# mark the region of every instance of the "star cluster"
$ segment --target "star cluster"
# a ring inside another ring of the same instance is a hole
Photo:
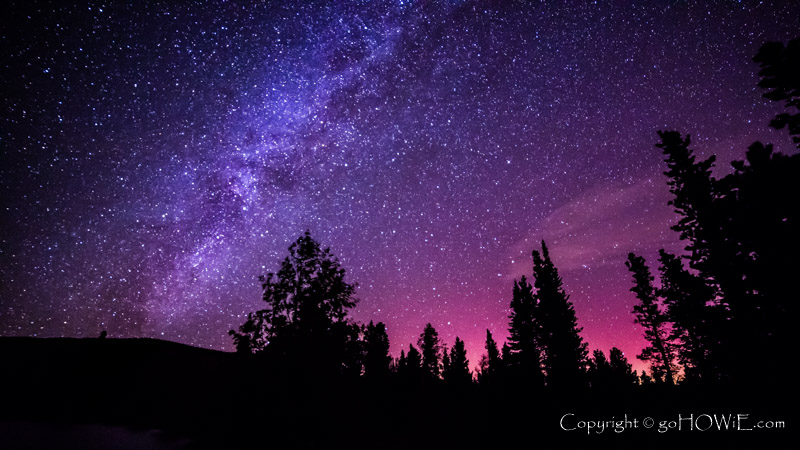
[[[0,248],[0,333],[5,335],[94,336],[104,329],[113,337],[149,336],[232,351],[228,331],[261,305],[257,276],[276,269],[289,244],[306,229],[339,256],[351,281],[359,283],[356,319],[386,322],[395,355],[431,322],[449,345],[457,335],[465,339],[473,366],[481,355],[486,327],[504,338],[512,280],[531,271],[530,251],[546,239],[591,348],[621,347],[632,361],[644,342],[630,312],[634,301],[623,259],[630,250],[652,257],[660,247],[679,251],[661,157],[653,146],[658,128],[690,132],[701,155],[718,154],[720,174],[756,138],[772,142],[783,152],[792,152],[788,137],[765,126],[779,107],[761,98],[753,56],[764,41],[794,38],[800,7],[796,2],[555,2],[405,1],[306,2],[92,2],[79,6],[12,1],[2,33],[2,226]]]

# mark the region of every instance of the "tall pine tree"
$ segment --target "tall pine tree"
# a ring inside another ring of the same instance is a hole
[[[469,385],[472,380],[472,376],[470,372],[468,360],[464,342],[457,336],[455,342],[449,354],[449,363],[444,373],[444,380],[451,386],[463,387]]]
[[[532,251],[536,307],[536,318],[539,324],[539,343],[543,351],[543,362],[548,386],[559,388],[577,387],[585,384],[588,349],[580,334],[582,328],[578,326],[574,308],[563,288],[562,280],[550,257],[546,243],[542,241],[541,253],[537,250]]]
[[[590,385],[594,389],[606,389],[610,386],[611,372],[611,368],[608,360],[602,350],[598,349],[595,349],[589,361],[588,377]]]
[[[788,318],[793,316],[791,299],[794,295],[793,276],[800,268],[796,256],[800,250],[800,238],[796,231],[800,217],[794,201],[786,197],[785,193],[800,190],[800,155],[787,156],[773,153],[772,146],[755,142],[746,152],[746,161],[733,161],[734,172],[719,181],[710,176],[713,158],[698,162],[689,146],[689,138],[682,138],[678,132],[659,132],[662,142],[657,145],[666,156],[670,189],[674,197],[671,203],[682,219],[673,227],[687,243],[689,265],[706,286],[701,286],[685,276],[678,277],[690,284],[677,288],[684,293],[692,292],[692,298],[685,296],[669,298],[680,308],[691,309],[690,303],[697,303],[697,297],[707,295],[712,299],[707,306],[705,328],[711,344],[704,349],[706,362],[698,365],[697,358],[688,359],[690,373],[712,373],[711,378],[745,382],[777,372],[779,362],[791,348],[790,324]],[[703,357],[697,346],[683,353]],[[741,353],[750,354],[750,364],[742,364]],[[690,324],[677,322],[678,328],[688,328]]]
[[[640,302],[634,306],[635,322],[643,326],[645,330],[645,338],[648,344],[637,358],[650,363],[652,373],[654,378],[670,384],[674,383],[675,370],[674,359],[674,350],[668,340],[667,319],[660,307],[653,285],[653,277],[643,257],[629,253],[626,265],[633,276],[634,285],[631,290]]]
[[[424,379],[425,375],[422,366],[422,357],[419,351],[411,344],[409,344],[409,349],[406,355],[405,372],[405,381],[412,383],[418,383]]]
[[[503,363],[497,343],[493,338],[491,331],[487,328],[486,333],[486,339],[485,348],[486,352],[482,357],[480,364],[480,369],[478,376],[480,384],[485,385],[492,385],[499,379]]]
[[[503,359],[506,366],[509,381],[518,384],[522,383],[531,386],[542,386],[544,381],[541,365],[540,348],[538,342],[539,333],[537,320],[535,316],[536,305],[533,293],[533,288],[527,281],[526,277],[522,276],[520,280],[514,282],[512,294],[508,343],[503,348],[504,352]]]
[[[610,377],[612,385],[616,387],[629,387],[638,383],[638,377],[622,351],[618,347],[613,347],[609,353],[609,359]]]
[[[418,343],[422,356],[422,365],[423,371],[428,378],[432,380],[436,380],[440,379],[441,343],[438,334],[434,327],[428,322],[419,338]]]
[[[390,371],[391,357],[389,353],[390,345],[385,326],[381,321],[374,325],[372,321],[364,328],[364,376],[369,379],[380,380],[387,378]]]
[[[668,339],[676,349],[678,359],[684,370],[684,381],[712,381],[718,379],[719,370],[714,363],[715,352],[719,347],[718,337],[711,330],[720,323],[722,312],[719,307],[712,304],[714,292],[703,279],[685,269],[679,258],[661,249],[659,253],[661,286],[657,291],[659,297],[663,298],[666,320],[670,321],[671,327]]]

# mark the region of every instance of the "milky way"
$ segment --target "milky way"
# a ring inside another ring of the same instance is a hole
[[[233,3],[175,6],[175,2],[123,5],[93,3],[72,7],[12,2],[2,29],[2,223],[0,257],[0,333],[5,335],[70,336],[154,337],[232,351],[227,331],[243,322],[245,313],[262,307],[257,276],[276,269],[289,244],[306,229],[339,256],[361,299],[354,318],[386,322],[395,356],[431,322],[449,345],[457,335],[466,340],[473,365],[481,354],[486,327],[504,339],[513,279],[531,272],[530,252],[542,238],[548,242],[591,348],[621,347],[632,361],[644,342],[630,312],[634,301],[623,261],[632,250],[652,258],[661,247],[679,251],[660,154],[653,146],[658,128],[690,132],[701,155],[718,154],[720,175],[756,139],[772,142],[783,152],[793,152],[788,136],[766,126],[779,107],[761,98],[753,57],[763,42],[795,38],[800,9],[797,3],[659,1],[631,7],[625,2],[483,2],[343,2]]]

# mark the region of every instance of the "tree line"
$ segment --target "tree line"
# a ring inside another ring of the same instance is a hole
[[[390,354],[390,343],[384,322],[361,324],[349,318],[347,312],[358,303],[354,295],[356,286],[345,281],[345,271],[329,249],[323,249],[307,230],[289,249],[279,271],[260,278],[266,308],[250,314],[239,330],[230,332],[238,351],[266,358],[283,370],[329,376],[361,377],[373,381],[387,380],[391,377],[408,384],[443,383],[456,387],[477,383],[484,385],[507,383],[537,386],[571,387],[583,383],[633,383],[638,381],[627,360],[619,349],[612,349],[608,358],[598,349],[590,359],[587,353],[587,345],[581,337],[575,312],[545,243],[533,253],[533,284],[525,276],[514,282],[509,319],[509,338],[500,350],[490,330],[486,329],[486,351],[475,374],[471,372],[464,341],[457,337],[451,348],[447,347],[432,324],[427,323],[415,345],[411,343],[395,360]]]
[[[442,384],[456,388],[471,386],[518,386],[559,390],[580,387],[621,388],[645,384],[766,382],[780,375],[780,366],[790,354],[793,285],[800,245],[796,194],[800,189],[800,156],[774,153],[772,145],[756,142],[747,149],[745,160],[732,162],[733,172],[721,178],[713,177],[714,156],[700,161],[691,146],[691,138],[676,131],[660,131],[656,147],[663,152],[672,205],[680,220],[671,227],[685,244],[685,252],[677,255],[660,249],[657,280],[644,257],[630,253],[625,264],[631,273],[637,303],[632,312],[648,344],[637,358],[650,364],[650,373],[636,374],[619,348],[589,354],[572,304],[544,241],[532,254],[532,283],[525,275],[513,282],[507,340],[501,348],[487,328],[485,350],[475,374],[471,372],[464,342],[458,337],[449,349],[430,322],[423,329],[415,347],[412,342],[396,359],[391,357],[385,323],[357,324],[347,313],[356,305],[355,285],[345,281],[345,271],[329,248],[324,249],[307,232],[292,244],[278,271],[260,278],[265,308],[249,314],[243,326],[230,331],[238,352],[256,355],[287,374],[305,373],[320,377],[352,377],[374,382],[395,380],[412,386]],[[764,97],[782,103],[791,112],[778,114],[770,126],[787,129],[800,149],[800,39],[786,44],[766,43],[754,59],[761,66],[759,86],[768,90]]]

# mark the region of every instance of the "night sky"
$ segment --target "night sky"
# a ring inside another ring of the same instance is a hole
[[[531,250],[545,238],[566,285],[590,349],[620,347],[638,370],[644,366],[634,358],[644,344],[641,328],[633,323],[631,282],[623,261],[630,250],[654,259],[659,247],[679,251],[662,163],[655,130],[674,129],[691,133],[701,155],[718,154],[718,175],[756,139],[772,142],[784,153],[793,152],[788,133],[766,126],[780,107],[761,98],[754,55],[763,42],[797,37],[800,2],[713,1],[583,2],[396,1],[213,3],[205,6],[133,1],[65,7],[22,1],[5,5],[1,36],[0,189],[0,335],[95,337],[105,328],[110,337],[156,337],[215,349],[234,350],[227,331],[243,323],[246,313],[263,307],[257,275],[276,270],[288,247],[306,229],[340,258],[361,301],[352,314],[357,320],[386,322],[395,357],[431,322],[449,346],[457,335],[465,340],[473,367],[482,353],[486,327],[504,340],[513,279],[531,272]]]

